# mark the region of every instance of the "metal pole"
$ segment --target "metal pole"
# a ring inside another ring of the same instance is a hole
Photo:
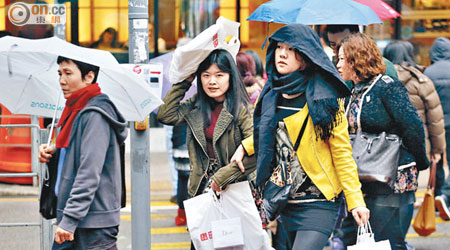
[[[153,30],[154,34],[153,39],[154,37],[154,52],[153,57],[157,57],[159,54],[159,50],[158,46],[159,46],[158,40],[159,36],[159,9],[158,0],[154,0],[154,26]]]
[[[78,6],[78,0],[71,0],[71,43],[77,45],[79,45],[79,29]]]
[[[31,172],[34,173],[38,173],[39,164],[38,159],[38,150],[40,138],[39,133],[39,129],[36,127],[32,127],[31,130]],[[32,114],[31,119],[31,124],[33,124],[38,125],[39,123],[38,117]],[[33,177],[33,186],[38,186],[37,177]]]
[[[48,220],[41,216],[40,217],[40,223],[41,227],[40,228],[41,246],[41,250],[50,250],[53,242],[53,224],[52,220]],[[42,182],[43,172],[45,168],[44,164],[40,163],[39,166],[39,190],[41,190],[43,181]],[[40,130],[40,136],[38,144],[39,145],[43,142],[45,142],[47,137],[48,137],[48,130]]]
[[[150,162],[149,130],[135,130],[135,123],[131,123],[130,129],[131,145],[131,209],[132,217],[131,221],[132,241],[132,249],[138,250],[145,249],[150,249],[151,244],[150,235],[150,231],[151,227],[150,222]],[[129,63],[148,63],[148,0],[128,0],[129,12]],[[157,25],[153,28],[157,31]]]
[[[394,39],[399,40],[401,39],[401,21],[402,23],[401,17],[397,17],[399,18],[394,19]],[[402,1],[400,0],[395,0],[394,3],[394,8],[397,12],[401,14]]]

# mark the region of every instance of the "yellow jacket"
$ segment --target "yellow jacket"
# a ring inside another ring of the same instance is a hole
[[[327,142],[317,139],[311,116],[305,129],[304,134],[297,152],[297,156],[304,170],[312,181],[328,200],[331,200],[343,191],[345,195],[348,209],[350,211],[356,207],[365,207],[365,203],[362,195],[361,186],[358,176],[356,164],[352,157],[352,149],[349,141],[348,130],[348,122],[341,108],[339,124],[333,129],[333,134]],[[299,134],[303,122],[309,111],[306,104],[304,108],[295,114],[283,119],[285,123],[291,141],[295,142]],[[249,156],[254,154],[253,136],[242,141],[243,146]]]

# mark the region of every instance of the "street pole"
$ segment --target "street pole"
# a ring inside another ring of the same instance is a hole
[[[132,226],[131,230],[132,234],[132,249],[139,250],[146,249],[150,249],[151,245],[150,236],[150,230],[151,228],[150,221],[150,160],[149,131],[146,125],[141,131],[136,129],[140,123],[136,122],[130,123],[131,153],[131,211],[132,215],[131,222]],[[129,24],[129,62],[132,64],[142,64],[148,62],[148,0],[128,0]]]
[[[71,43],[77,45],[79,45],[79,19],[78,14],[79,10],[78,9],[79,5],[78,4],[78,0],[71,0]]]
[[[397,17],[399,18],[394,19],[394,39],[399,40],[401,39],[401,21],[402,23],[401,17]],[[397,12],[401,14],[402,1],[400,0],[395,0],[394,3],[394,8]]]

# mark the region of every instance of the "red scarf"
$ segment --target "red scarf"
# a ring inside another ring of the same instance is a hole
[[[59,122],[57,126],[62,128],[59,134],[56,139],[56,148],[67,148],[69,143],[70,134],[74,120],[78,112],[83,109],[88,102],[91,98],[101,94],[101,90],[97,82],[74,92],[67,98],[65,107],[63,111]]]

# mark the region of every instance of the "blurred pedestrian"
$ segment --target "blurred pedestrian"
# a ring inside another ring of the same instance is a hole
[[[173,127],[173,132],[171,140],[173,147],[173,160],[178,174],[177,183],[177,199],[178,207],[177,215],[175,218],[175,225],[181,226],[186,224],[186,216],[184,208],[184,202],[188,197],[188,182],[190,171],[190,164],[188,150],[186,142],[186,132],[187,128],[186,123],[182,125],[177,125]]]
[[[365,201],[371,213],[370,222],[376,241],[389,240],[393,250],[406,249],[405,239],[413,214],[415,197],[414,193],[417,189],[417,182],[418,170],[424,170],[430,165],[426,154],[423,124],[414,107],[410,101],[406,90],[401,82],[385,74],[386,68],[381,53],[373,40],[363,33],[357,33],[344,38],[337,47],[338,55],[338,61],[337,68],[343,79],[352,81],[354,85],[347,112],[349,134],[355,134],[358,130],[373,134],[379,134],[383,132],[400,136],[404,145],[401,149],[398,165],[397,177],[392,188],[388,183],[377,181],[363,181],[362,186]],[[351,217],[347,217],[344,221],[342,228],[344,234],[343,241],[346,246],[355,245],[358,227]],[[364,108],[360,109],[364,103]]]
[[[264,69],[262,61],[258,53],[257,53],[253,50],[247,50],[243,52],[251,55],[255,62],[256,72],[256,74],[257,78],[261,85],[264,85],[267,80],[267,76]]]
[[[441,156],[445,149],[445,140],[444,117],[440,99],[433,83],[430,78],[423,74],[425,67],[416,64],[414,60],[413,45],[407,41],[391,41],[385,48],[383,53],[385,57],[393,63],[399,75],[399,79],[405,86],[408,92],[409,98],[412,104],[416,107],[417,111],[423,122],[426,141],[426,150],[427,154],[432,161],[440,162]],[[436,186],[442,187],[444,177],[440,181],[436,180]],[[435,196],[439,195],[439,189],[435,188]],[[443,170],[441,161],[440,169]]]
[[[39,159],[41,163],[52,161],[57,161],[54,165],[57,169],[57,176],[55,188],[55,194],[57,198],[57,216],[53,250],[62,249],[117,249],[116,244],[119,227],[122,189],[120,147],[127,135],[127,123],[115,106],[106,95],[102,93],[96,81],[99,70],[96,66],[59,56],[57,60],[59,66],[60,84],[66,101],[66,105],[62,113],[58,126],[61,130],[56,139],[56,151],[55,147],[44,144],[39,147]]]
[[[255,63],[253,57],[249,54],[242,52],[238,52],[236,59],[236,63],[246,90],[252,103],[255,103],[257,98],[263,87],[260,83],[256,77],[256,68]]]
[[[110,27],[109,27],[101,33],[100,38],[89,47],[94,48],[95,48],[103,50],[107,50],[111,51],[116,50],[122,48],[122,45],[117,41],[118,37],[117,36],[117,32],[114,28]]]
[[[450,161],[450,151],[449,147],[450,143],[450,70],[450,43],[449,39],[442,37],[438,37],[434,42],[430,50],[430,57],[432,65],[427,68],[424,72],[433,82],[435,84],[436,90],[440,98],[444,114],[446,146],[446,156],[448,165]],[[439,171],[436,174],[436,188],[439,195],[436,198],[436,205],[439,210],[440,217],[446,220],[450,220],[450,212],[449,208],[450,202],[450,176],[445,179],[445,173],[442,167],[438,167]],[[437,184],[438,180],[446,180],[440,188]],[[443,166],[444,159],[441,159],[437,166]]]
[[[230,161],[231,155],[245,138],[251,136],[253,130],[252,115],[252,106],[244,87],[234,60],[231,54],[225,49],[213,50],[200,64],[195,75],[197,79],[197,94],[185,101],[181,102],[186,92],[191,86],[194,76],[174,85],[164,98],[164,104],[159,107],[157,116],[159,121],[164,124],[175,125],[187,124],[188,128],[186,141],[188,148],[190,163],[192,167],[189,182],[188,192],[190,196],[195,196],[203,193],[209,188],[215,191],[222,191],[228,184],[238,181],[247,180],[247,175],[255,171],[255,157],[245,157],[245,170],[241,171],[238,166]]]
[[[357,168],[352,156],[351,146],[348,137],[347,124],[341,99],[351,94],[334,66],[325,53],[317,35],[310,27],[300,24],[291,24],[279,29],[271,36],[266,58],[266,71],[269,78],[256,104],[254,115],[254,137],[244,140],[231,160],[245,166],[241,161],[244,155],[256,153],[257,159],[257,185],[263,188],[277,166],[281,166],[283,159],[283,142],[287,145],[291,157],[289,161],[291,180],[291,190],[287,205],[281,210],[281,217],[293,249],[298,250],[322,250],[331,234],[336,220],[343,190],[347,198],[348,209],[361,226],[369,220],[369,211],[365,205],[357,174]],[[294,151],[294,145],[300,137],[298,150]]]

